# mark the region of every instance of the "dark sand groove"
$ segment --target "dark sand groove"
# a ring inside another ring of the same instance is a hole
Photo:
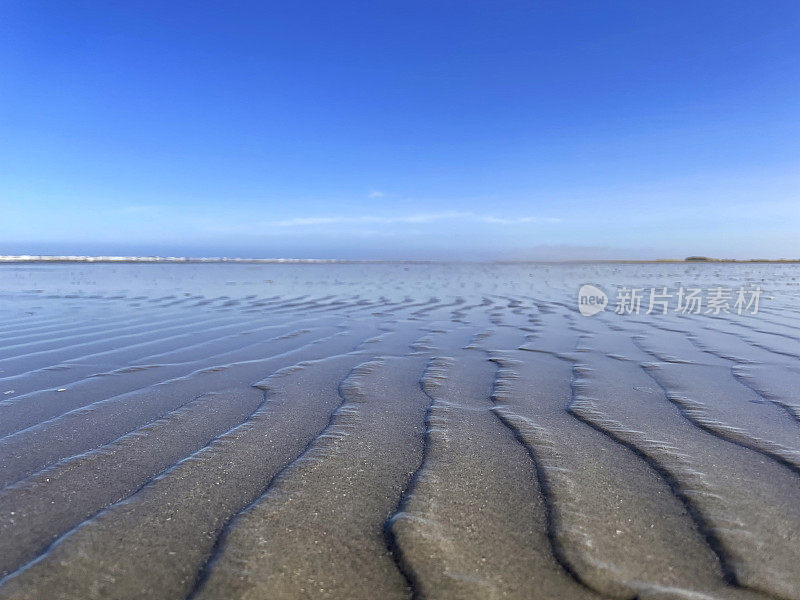
[[[208,559],[217,538],[228,520],[260,495],[278,471],[297,457],[306,445],[323,430],[331,412],[339,405],[338,385],[351,369],[366,358],[358,351],[348,353],[362,336],[340,335],[317,345],[304,362],[284,368],[261,384],[268,391],[269,401],[244,423],[170,469],[123,503],[114,505],[92,520],[62,537],[46,555],[6,579],[0,589],[0,598],[117,598],[173,598],[186,595],[192,588],[197,574]],[[408,346],[407,332],[398,336],[388,336],[378,349],[391,350]],[[118,541],[120,534],[130,543],[120,548]]]
[[[17,569],[43,552],[51,542],[107,506],[128,497],[155,476],[180,460],[198,450],[248,418],[263,403],[263,390],[251,389],[208,393],[155,421],[104,446],[59,462],[13,485],[0,490],[0,514],[7,516],[0,521],[0,578]]]
[[[465,323],[464,319],[468,314],[472,314],[475,309],[484,308],[492,304],[493,302],[490,298],[484,297],[480,303],[464,305],[460,305],[458,309],[451,311],[451,319],[455,322],[460,322]]]
[[[257,299],[250,302],[249,305],[253,307],[265,307],[269,309],[277,305],[282,305],[286,303],[292,303],[309,297],[308,294],[296,297],[284,298],[280,296],[269,298]]]
[[[227,319],[232,321],[231,316],[204,310],[191,311],[183,307],[169,310],[158,309],[153,306],[133,310],[129,309],[113,311],[106,310],[97,315],[67,316],[43,326],[19,328],[13,337],[8,333],[4,335],[0,334],[3,340],[18,343],[23,340],[28,339],[34,341],[49,335],[56,338],[63,337],[71,337],[90,334],[96,331],[105,329],[112,330],[142,326],[152,323],[176,324],[198,322],[208,319]]]
[[[797,392],[800,388],[800,372],[794,370],[796,361],[785,356],[777,355],[749,344],[731,332],[702,327],[695,332],[685,331],[685,335],[700,349],[735,363],[731,367],[732,374],[739,382],[748,387],[767,402],[772,402],[788,412],[796,421],[800,422],[800,398]]]
[[[251,344],[272,336],[276,332],[298,330],[308,327],[324,327],[330,325],[330,320],[325,321],[318,319],[311,320],[299,317],[292,319],[247,320],[238,328],[231,330],[227,327],[223,330],[213,328],[205,329],[201,335],[195,334],[190,344],[164,344],[157,348],[155,352],[128,358],[130,365],[150,364],[178,364],[205,360],[210,356],[228,354],[245,348]]]
[[[277,341],[274,351],[264,358],[203,369],[182,377],[140,390],[107,399],[82,407],[0,439],[0,485],[8,485],[58,460],[98,447],[179,407],[207,392],[231,388],[236,385],[246,386],[259,379],[259,375],[273,368],[279,368],[305,354],[314,343],[300,338]]]
[[[95,330],[74,334],[64,330],[59,330],[58,334],[51,333],[43,334],[41,340],[26,340],[22,343],[6,346],[4,357],[12,358],[18,355],[35,353],[37,349],[62,351],[76,346],[80,348],[80,344],[105,340],[112,338],[119,334],[147,334],[155,332],[182,331],[188,332],[203,331],[207,329],[222,331],[229,329],[233,331],[243,329],[247,323],[238,315],[230,315],[224,316],[209,314],[185,318],[161,318],[161,315],[152,315],[142,320],[141,324],[114,328],[100,326]]]
[[[174,322],[179,315],[164,315],[160,312],[155,315],[149,314],[129,315],[123,319],[113,318],[101,320],[97,319],[76,321],[72,319],[62,321],[45,329],[35,328],[25,328],[13,336],[2,336],[2,342],[7,345],[41,341],[51,339],[70,338],[105,331],[116,326],[121,327],[134,327],[151,323],[156,317],[163,318],[163,322]],[[192,316],[197,320],[197,315],[186,314],[187,322]]]
[[[79,334],[84,330],[88,329],[87,334],[96,329],[107,336],[111,330],[137,326],[141,321],[141,325],[158,325],[159,323],[177,326],[183,323],[187,326],[193,324],[206,326],[211,323],[216,322],[221,324],[242,325],[247,323],[233,313],[209,313],[204,315],[202,311],[191,311],[184,308],[177,308],[169,310],[152,310],[131,312],[122,318],[116,317],[81,321],[77,323],[73,320],[67,320],[60,326],[51,326],[41,334],[37,338],[49,333],[51,341],[63,337],[72,337],[72,332]],[[23,330],[27,333],[34,333],[38,330],[30,328]],[[264,317],[272,314],[271,310],[263,311]],[[281,300],[277,306],[292,304]],[[49,350],[53,350],[52,343]]]
[[[310,309],[320,307],[320,302],[326,298],[314,298],[309,300],[301,302],[286,302],[277,304],[269,307],[268,314],[283,314],[297,312],[305,312]]]
[[[58,600],[332,598],[524,599],[637,598],[643,600],[800,599],[800,293],[798,268],[781,266],[585,265],[66,265],[44,267],[1,266],[0,323],[0,599]],[[612,308],[615,286],[720,284],[734,289],[755,282],[766,290],[759,315],[646,314],[617,315]],[[576,312],[575,293],[586,282],[597,282],[611,298],[607,311],[587,319]]]
[[[793,359],[800,359],[800,345],[794,337],[790,338],[779,336],[769,332],[760,331],[737,323],[733,323],[731,330],[739,334],[743,340],[756,347],[767,351],[779,356],[786,357]]]
[[[437,304],[439,303],[439,299],[434,297],[426,301],[422,302],[413,302],[413,300],[409,300],[405,303],[400,305],[400,306],[384,310],[383,312],[393,313],[401,310],[405,310],[413,308],[422,307],[426,307]]]
[[[437,304],[416,310],[411,313],[411,316],[419,318],[431,314],[432,312],[463,305],[465,301],[463,298],[459,297],[454,302],[446,303],[438,302]]]
[[[14,391],[4,397],[13,405],[14,400],[27,394],[44,390],[59,389],[94,376],[131,367],[120,364],[113,365],[89,363],[83,364],[64,363],[34,370],[4,379],[0,383],[0,389],[6,387]]]
[[[277,323],[272,321],[254,322],[250,326],[243,324],[238,329],[222,328],[208,328],[193,335],[188,341],[182,337],[154,340],[153,344],[138,348],[123,347],[99,356],[81,358],[29,372],[4,380],[6,384],[15,386],[16,394],[8,399],[9,403],[27,393],[53,387],[61,387],[92,376],[102,376],[105,372],[144,367],[181,365],[181,363],[206,362],[215,355],[224,355],[240,349],[276,332],[286,331],[300,325],[301,321]],[[53,381],[45,375],[51,372],[62,373],[60,381]],[[35,386],[35,382],[43,382],[39,387]],[[324,325],[320,320],[313,322]]]
[[[764,402],[762,397],[734,377],[729,360],[714,357],[713,361],[707,360],[712,356],[692,346],[681,348],[682,363],[668,362],[651,363],[647,365],[648,372],[668,391],[668,398],[682,407],[685,415],[699,426],[715,434],[762,453],[784,464],[800,474],[800,427],[797,421],[784,410],[770,402]],[[670,342],[673,336],[679,335],[688,342],[688,338],[680,334],[671,334],[669,339],[664,332],[659,332],[657,341],[652,333],[643,333],[635,337],[636,344],[656,358],[664,354],[653,348]]]
[[[294,333],[293,337],[308,337],[313,331],[293,329],[293,323],[286,326],[267,326],[246,334],[240,333],[192,345],[190,350],[182,349],[146,357],[135,362],[131,366],[104,373],[96,373],[82,380],[66,383],[62,381],[59,387],[13,396],[4,401],[0,401],[0,436],[4,436],[80,407],[129,392],[165,382],[211,366],[233,363],[271,350],[270,345],[278,339],[290,339],[283,336]],[[313,335],[319,335],[327,329],[314,330]],[[265,335],[279,335],[256,341]],[[257,331],[261,335],[251,335]]]
[[[594,596],[564,572],[551,554],[546,534],[546,518],[533,463],[514,437],[489,410],[496,367],[479,354],[447,347],[448,353],[459,358],[436,358],[430,363],[423,379],[423,387],[432,400],[427,426],[427,450],[424,462],[400,509],[391,520],[391,533],[403,566],[414,582],[418,597],[447,599],[524,598],[588,598]],[[500,545],[492,542],[503,539]]]
[[[189,328],[193,326],[202,325],[211,321],[215,322],[235,324],[238,320],[229,316],[225,318],[218,315],[199,315],[183,310],[176,314],[164,315],[160,312],[136,318],[117,319],[96,324],[73,323],[37,335],[21,336],[6,341],[8,345],[4,345],[3,358],[35,352],[37,346],[42,346],[45,351],[57,351],[86,342],[90,342],[125,334],[146,333],[162,327],[177,328]],[[25,352],[7,353],[6,350],[16,348],[24,349],[28,347],[32,350]]]
[[[23,336],[30,334],[44,333],[58,331],[77,325],[87,326],[96,322],[98,324],[119,322],[120,318],[125,319],[131,319],[131,315],[117,315],[102,318],[98,317],[82,316],[78,318],[74,315],[66,314],[58,314],[35,320],[31,317],[29,320],[23,319],[16,324],[8,324],[0,328],[0,338]]]
[[[800,340],[800,326],[796,321],[796,315],[793,317],[785,318],[790,315],[776,313],[763,312],[766,313],[761,315],[758,320],[760,327],[768,330],[773,333],[790,337]],[[765,314],[772,314],[772,319],[766,317]],[[788,307],[784,310],[788,312]]]
[[[602,593],[618,598],[690,598],[710,590],[727,590],[716,558],[668,485],[646,462],[601,433],[575,420],[566,412],[574,404],[570,376],[579,357],[572,358],[566,351],[577,342],[577,336],[560,335],[549,338],[550,326],[530,341],[539,352],[491,352],[501,366],[495,396],[498,414],[528,448],[536,461],[542,487],[550,506],[551,537],[556,555],[581,582]],[[663,571],[662,564],[671,564],[675,570]],[[648,556],[651,560],[641,561],[640,556]]]
[[[33,316],[34,315],[19,316],[15,318],[4,318],[0,324],[0,336],[11,330],[16,331],[18,330],[25,331],[39,327],[49,326],[47,325],[69,322],[69,317],[64,315],[49,315],[46,314]]]
[[[800,527],[800,509],[788,505],[785,500],[797,494],[799,483],[795,475],[781,466],[710,432],[706,432],[684,418],[679,405],[670,406],[668,394],[642,371],[638,361],[647,359],[631,341],[617,336],[602,338],[596,335],[591,342],[593,351],[581,355],[583,381],[579,380],[572,412],[640,452],[666,473],[696,516],[735,583],[782,597],[796,598],[798,586],[797,574],[793,566],[800,557],[791,532]],[[620,374],[627,372],[633,386],[621,386]],[[748,506],[759,506],[757,511],[747,510]],[[612,357],[631,357],[631,362]],[[611,354],[604,358],[599,349]]]
[[[743,364],[732,369],[734,376],[766,400],[773,402],[782,407],[800,424],[800,417],[800,373],[780,365],[765,363],[758,364]]]
[[[395,508],[409,479],[421,460],[423,420],[429,401],[417,384],[426,360],[422,357],[383,358],[358,365],[340,387],[345,401],[337,409],[329,426],[297,461],[284,471],[259,501],[237,519],[223,543],[219,555],[194,598],[301,597],[313,591],[314,597],[383,598],[408,598],[409,590],[384,543],[383,524]],[[398,393],[403,402],[391,399]]]
[[[37,369],[66,362],[84,362],[88,359],[111,361],[121,354],[128,356],[133,352],[141,352],[151,348],[163,347],[165,343],[182,344],[190,343],[195,340],[207,338],[211,332],[215,332],[217,328],[207,326],[203,321],[186,326],[152,327],[148,332],[107,337],[101,336],[93,341],[64,347],[56,350],[17,355],[11,358],[0,360],[0,367],[4,376],[21,374],[33,369]],[[218,329],[230,328],[241,329],[241,324],[234,324],[220,327]]]

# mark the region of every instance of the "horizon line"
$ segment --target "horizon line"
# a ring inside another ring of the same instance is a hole
[[[749,259],[715,258],[700,256],[690,256],[683,259],[669,258],[647,259],[592,259],[588,258],[572,259],[489,259],[485,260],[423,259],[355,259],[321,258],[197,257],[153,256],[114,256],[54,255],[0,255],[0,263],[8,264],[21,263],[103,263],[186,264],[243,263],[258,264],[524,264],[528,263],[553,264],[578,264],[619,263],[644,264],[665,263],[687,263],[691,264],[712,263],[800,263],[800,258],[753,258]]]

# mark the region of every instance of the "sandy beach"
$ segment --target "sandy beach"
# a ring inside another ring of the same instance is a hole
[[[0,264],[0,599],[302,599],[619,599],[800,598],[800,264],[73,264]],[[677,290],[684,287],[754,288],[764,290],[758,312],[711,312],[649,311],[646,291],[639,313],[616,314],[613,293],[620,286]],[[590,282],[609,293],[607,309],[587,318],[578,312],[578,288]]]

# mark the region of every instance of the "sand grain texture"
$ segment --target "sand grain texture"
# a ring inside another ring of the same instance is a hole
[[[355,599],[627,599],[631,600],[800,599],[800,316],[797,265],[365,265],[325,264],[76,265],[0,266],[6,285],[0,302],[0,600]],[[678,286],[690,281],[735,287],[755,281],[774,290],[759,315],[617,315],[610,311],[585,319],[574,308],[579,285]]]

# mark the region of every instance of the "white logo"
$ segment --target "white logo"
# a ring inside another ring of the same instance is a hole
[[[604,311],[608,303],[608,296],[602,289],[590,284],[583,284],[578,291],[578,309],[581,315],[586,316],[592,316],[600,312]]]

